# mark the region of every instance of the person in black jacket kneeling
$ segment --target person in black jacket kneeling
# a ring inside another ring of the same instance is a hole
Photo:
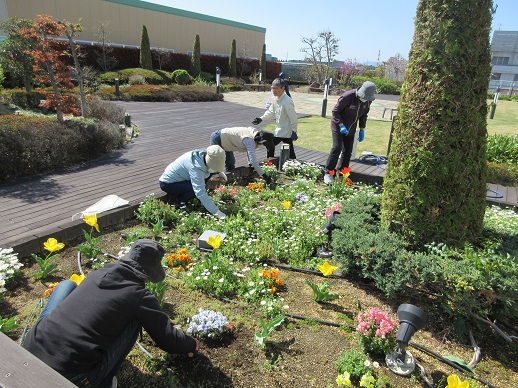
[[[146,281],[157,283],[165,280],[165,272],[161,262],[165,252],[164,248],[154,240],[140,239],[133,243],[128,254],[115,263],[90,273],[78,287],[72,280],[62,281],[55,289],[37,322],[29,332],[22,346],[79,387],[116,387],[116,373],[135,343],[141,328],[144,328],[159,347],[166,352],[178,354],[196,352],[198,348],[196,340],[173,326],[169,318],[161,309],[158,301],[145,286]]]

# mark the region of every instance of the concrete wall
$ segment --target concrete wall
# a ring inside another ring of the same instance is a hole
[[[82,17],[81,24],[85,30],[76,38],[82,41],[98,41],[93,29],[94,25],[99,22],[109,22],[108,30],[110,34],[109,38],[112,43],[140,46],[142,26],[146,24],[151,46],[172,49],[176,52],[185,53],[192,50],[196,33],[200,36],[201,52],[229,55],[231,47],[232,39],[236,39],[237,52],[240,56],[243,50],[247,51],[247,56],[259,58],[261,54],[265,38],[266,29],[264,28],[178,9],[135,0],[0,0],[0,11],[4,2],[7,11],[0,17],[17,17],[34,19],[36,15],[43,14],[49,15],[58,20],[67,20],[75,23]]]

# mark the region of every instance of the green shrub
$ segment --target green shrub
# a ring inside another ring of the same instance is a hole
[[[2,91],[2,97],[5,102],[16,106],[25,109],[38,109],[39,107],[40,100],[44,100],[46,98],[41,90],[37,90],[30,92],[26,92],[25,90],[17,89],[13,89],[9,90]]]
[[[487,144],[486,149],[488,162],[503,163],[518,165],[518,135],[509,136],[496,134],[487,136]]]
[[[99,120],[110,121],[116,124],[124,124],[124,120],[125,112],[124,108],[113,103],[108,101],[103,100],[96,96],[91,96],[88,100],[89,117]]]
[[[148,196],[143,203],[139,206],[135,212],[135,215],[137,219],[148,225],[155,224],[161,220],[165,226],[174,226],[179,221],[181,213],[175,209],[175,207],[165,203],[162,201],[157,199],[152,196]]]
[[[192,84],[194,80],[187,71],[182,69],[179,69],[174,71],[171,75],[171,78],[174,83],[181,85],[187,85]]]
[[[515,217],[504,223],[505,227],[495,226],[485,221],[486,234],[491,235],[483,240],[480,247],[474,249],[468,245],[462,250],[429,244],[424,252],[410,251],[406,243],[396,235],[387,231],[380,226],[378,216],[380,200],[376,197],[355,196],[342,204],[341,213],[334,222],[337,227],[332,233],[332,246],[334,250],[334,261],[340,265],[342,273],[361,278],[373,280],[377,288],[390,297],[394,297],[404,292],[407,296],[411,293],[421,290],[434,294],[451,310],[471,320],[470,312],[485,316],[494,316],[506,322],[512,322],[518,320],[518,310],[515,305],[518,298],[518,284],[514,281],[518,276],[518,269],[514,258],[518,253],[518,222]]]
[[[152,84],[152,85],[169,84],[171,83],[171,79],[168,72],[160,70],[151,70],[139,68],[127,68],[129,69],[124,69],[117,72],[106,72],[102,74],[98,77],[99,82],[112,85],[114,84],[116,78],[119,79],[119,83],[122,84],[130,83],[130,78],[133,76],[139,76],[143,78],[145,83]]]
[[[399,95],[401,90],[402,82],[400,81],[391,80],[387,78],[370,77],[362,76],[353,76],[352,79],[353,87],[358,87],[362,85],[366,81],[373,81],[376,85],[376,93],[383,94],[388,94]]]
[[[1,115],[0,120],[0,180],[6,180],[43,173],[73,165],[99,156],[105,153],[118,148],[124,143],[125,138],[119,130],[117,124],[102,121],[97,123],[81,119],[74,119],[61,123],[52,118],[32,116]]]
[[[134,85],[120,88],[121,95],[120,99],[126,101],[155,101],[172,102],[177,101],[188,102],[211,101],[223,101],[223,94],[216,94],[215,88],[204,85],[172,85],[165,87],[161,87],[154,85]],[[118,99],[115,95],[115,87],[102,89],[98,94],[102,99],[114,100]]]
[[[518,165],[513,164],[488,162],[488,183],[499,184],[507,186],[518,186]]]
[[[109,71],[101,74],[98,77],[98,81],[101,83],[113,85],[115,83],[115,79],[119,79],[120,82],[124,82],[124,80],[120,80],[118,72],[113,71]]]

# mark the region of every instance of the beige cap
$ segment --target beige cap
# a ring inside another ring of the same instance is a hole
[[[208,168],[216,172],[220,172],[224,171],[225,161],[226,155],[224,149],[217,145],[210,145],[207,149],[205,161]]]

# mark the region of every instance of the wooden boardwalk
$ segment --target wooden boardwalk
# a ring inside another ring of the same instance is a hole
[[[83,234],[84,222],[78,217],[71,217],[84,210],[105,196],[113,193],[131,202],[129,206],[102,214],[99,218],[99,225],[103,227],[116,224],[132,217],[134,209],[150,194],[163,195],[158,185],[158,180],[166,166],[184,152],[209,145],[210,134],[216,130],[226,127],[251,125],[251,120],[263,113],[264,109],[255,108],[227,102],[168,103],[120,102],[126,111],[131,114],[133,123],[140,127],[140,135],[135,142],[118,151],[82,165],[57,173],[0,183],[0,248],[12,247],[22,257],[41,250],[43,241],[52,236],[63,242]],[[385,173],[383,168],[353,161],[351,178],[355,181],[381,184]],[[494,203],[514,206],[518,204],[516,187],[512,188],[490,185],[493,190],[503,194],[503,198],[489,199]],[[325,163],[328,154],[296,147],[297,159],[320,164]],[[236,153],[236,166],[244,165],[246,161],[245,153]],[[488,195],[498,196],[492,192]]]

